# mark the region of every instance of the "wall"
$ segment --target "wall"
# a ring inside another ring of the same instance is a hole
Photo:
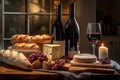
[[[79,22],[81,31],[80,39],[81,41],[80,47],[81,51],[81,53],[87,53],[85,52],[90,53],[92,53],[92,47],[86,36],[86,29],[88,22],[95,22],[96,20],[96,0],[91,0],[93,1],[89,0],[80,0],[80,12],[79,11],[78,16],[79,14],[80,13],[79,20],[80,18]]]
[[[116,35],[118,36],[103,36],[103,38],[101,38],[107,42],[106,46],[108,47],[109,51],[109,58],[116,61],[120,63],[120,35]],[[112,44],[111,45],[111,43],[112,43]]]
[[[95,22],[96,20],[96,7],[97,3],[96,5],[96,0],[91,0],[93,1],[89,0],[78,0],[80,1],[76,4],[79,4],[79,7],[77,11],[78,11],[77,14],[77,19],[79,23],[81,31],[81,33],[80,37],[81,41],[80,45],[81,53],[87,52],[88,53],[92,53],[92,48],[91,44],[87,39],[86,35],[86,31],[87,23],[90,22]],[[118,62],[120,62],[120,57],[119,59],[120,55],[120,52],[119,54],[120,46],[119,48],[120,42],[120,33],[119,35],[113,36],[104,36],[103,34],[102,40],[105,40],[107,43],[107,45],[106,45],[109,49],[109,58],[114,60]],[[118,15],[119,13],[119,12],[115,14],[112,14],[115,12],[110,13],[109,12],[111,11],[110,10],[112,6],[111,7],[109,3],[113,3],[113,2],[110,1],[110,2],[106,4],[100,5],[103,7],[103,5],[107,5],[110,7],[106,7],[102,9],[105,9],[106,13],[105,11],[106,16],[108,13],[110,14],[111,15],[115,16],[114,18],[114,20],[117,15],[119,18],[120,15]],[[120,2],[119,0],[116,1],[118,2],[114,3],[114,10],[115,9],[117,9],[115,8],[119,6],[115,5],[119,2],[118,1]],[[99,46],[97,46],[96,51],[97,54],[95,55],[98,55],[97,50]],[[106,11],[106,9],[107,9],[109,8],[109,11]],[[110,43],[112,42],[113,44]],[[118,18],[117,19],[118,21]]]
[[[120,55],[120,51],[119,53],[120,47],[120,8],[119,10],[120,5],[118,4],[120,4],[120,0],[108,0],[110,1],[106,0],[97,0],[97,10],[98,8],[101,12],[101,17],[108,16],[112,19],[112,24],[113,22],[114,27],[117,27],[117,30],[114,31],[118,31],[118,34],[116,35],[106,35],[108,36],[103,35],[102,39],[105,41],[106,41],[107,44],[106,45],[109,49],[109,58],[115,60],[120,63],[120,57],[119,59]]]

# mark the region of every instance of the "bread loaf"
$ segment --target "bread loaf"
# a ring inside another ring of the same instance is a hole
[[[20,34],[16,34],[11,37],[11,42],[13,43],[15,43],[18,42],[16,43],[23,42],[24,38],[25,40],[27,36],[28,36],[30,35]]]
[[[50,43],[52,39],[53,38],[49,35],[45,34],[32,36],[24,34],[16,34],[11,37],[11,42],[14,43],[22,43],[20,42],[29,43]]]
[[[31,69],[32,67],[32,65],[29,61],[23,54],[24,53],[16,52],[18,51],[8,50],[2,50],[4,49],[0,50],[0,61],[7,64],[14,66],[19,67],[23,69]]]
[[[42,49],[42,44],[30,43],[16,43],[12,45],[12,49],[17,50],[28,50],[41,51]]]

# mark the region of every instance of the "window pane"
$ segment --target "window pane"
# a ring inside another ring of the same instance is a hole
[[[52,13],[56,13],[56,8],[57,4],[61,2],[62,4],[62,13],[65,14],[69,14],[69,4],[74,0],[54,0],[52,3]]]
[[[9,49],[7,48],[13,44],[8,40],[5,40],[7,41],[4,41],[4,48],[7,49]]]
[[[62,17],[63,25],[65,25],[68,20],[69,15],[63,15]],[[55,22],[56,18],[55,14],[53,17],[52,15],[52,26]]]
[[[1,5],[1,0],[0,1],[0,50],[2,47],[2,29],[1,18],[2,20],[1,13],[1,8],[2,10]]]
[[[2,36],[0,34],[0,49],[2,49]]]
[[[25,15],[5,15],[5,37],[8,38],[9,38],[13,35],[17,33],[25,33],[25,26],[26,22],[25,19]]]
[[[49,16],[45,15],[31,15],[30,18],[30,34],[38,34],[49,33]]]
[[[4,0],[5,4],[5,12],[25,12],[25,0]]]
[[[29,11],[32,13],[40,13],[38,12],[43,13],[49,13],[50,11],[49,12],[50,8],[50,0],[30,0],[29,7]]]
[[[1,29],[2,29],[1,19],[2,21],[2,14],[1,16],[2,12],[1,14],[2,10],[1,0],[0,1],[0,36],[2,31]]]

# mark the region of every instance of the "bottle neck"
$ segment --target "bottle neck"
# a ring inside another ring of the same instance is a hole
[[[69,13],[70,11],[69,16],[70,14],[70,19],[75,19],[75,3],[73,3],[75,2],[71,3],[70,7],[69,11],[70,9]]]
[[[57,10],[56,8],[57,12],[56,10],[56,16],[58,20],[60,19],[61,21],[62,11],[62,4],[60,2],[57,6]]]

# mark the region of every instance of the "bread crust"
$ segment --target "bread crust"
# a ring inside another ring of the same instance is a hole
[[[20,50],[32,50],[41,51],[42,49],[42,44],[30,43],[15,43],[13,44],[11,49]]]
[[[1,51],[0,49],[0,61],[7,64],[18,67],[24,69],[31,69],[32,67],[32,65],[29,60],[25,57],[23,53],[11,50],[6,50],[2,49]]]
[[[52,39],[52,36],[45,34],[32,36],[25,34],[16,34],[11,37],[11,42],[14,43],[22,43],[20,42],[29,43],[51,43]]]

